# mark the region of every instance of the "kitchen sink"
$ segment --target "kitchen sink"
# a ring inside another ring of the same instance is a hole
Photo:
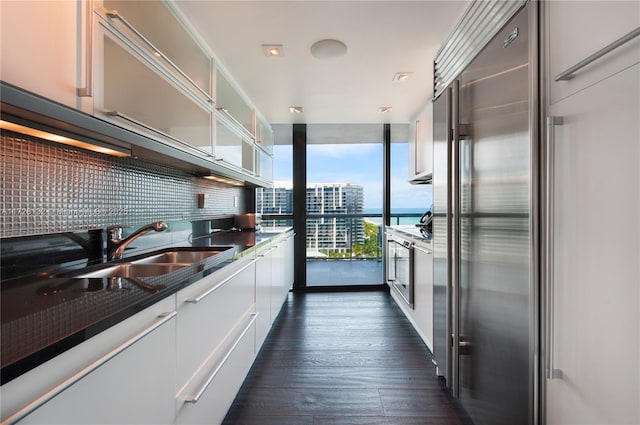
[[[140,264],[126,263],[109,267],[92,272],[76,276],[78,278],[88,278],[131,277],[143,277],[160,276],[177,270],[191,264],[183,263],[161,264]]]
[[[177,249],[154,254],[129,262],[117,264],[94,271],[73,276],[77,278],[136,278],[157,276],[161,276],[191,265],[205,259],[213,257],[220,254],[227,253],[219,257],[221,262],[229,258],[236,252],[230,247],[217,247],[209,249]]]
[[[170,251],[140,259],[132,262],[132,264],[161,264],[184,263],[191,264],[219,254],[225,251],[227,249],[223,249],[219,250],[188,250]]]

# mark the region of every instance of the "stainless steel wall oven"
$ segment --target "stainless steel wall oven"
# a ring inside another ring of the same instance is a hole
[[[412,242],[395,235],[388,235],[387,242],[387,280],[390,287],[406,302],[409,307],[413,308],[414,300],[414,278],[413,274],[414,246]]]

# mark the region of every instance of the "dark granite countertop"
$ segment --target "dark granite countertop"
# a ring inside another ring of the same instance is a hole
[[[222,253],[197,262],[162,276],[147,277],[134,279],[122,279],[124,290],[107,290],[110,283],[109,278],[79,278],[71,276],[106,267],[102,264],[57,273],[35,273],[2,282],[0,299],[2,318],[0,333],[1,337],[1,383],[4,384],[142,310],[234,262],[250,255],[274,238],[291,230],[284,228],[268,232],[216,232],[204,237],[163,247],[157,253],[173,249],[204,249],[221,248]],[[145,253],[126,258],[113,263],[129,262],[153,252],[147,249]]]

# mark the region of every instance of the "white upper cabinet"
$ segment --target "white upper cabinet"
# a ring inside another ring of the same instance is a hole
[[[547,53],[548,57],[549,95],[550,104],[554,104],[576,92],[592,85],[640,61],[640,36],[634,39],[581,69],[575,73],[576,77],[568,81],[555,81],[560,74],[637,28],[640,17],[640,1],[551,1],[546,3],[547,25]]]
[[[273,132],[269,124],[264,120],[260,118],[256,118],[257,127],[256,130],[256,143],[260,146],[267,152],[271,155],[273,153],[274,139]]]
[[[255,121],[253,108],[247,103],[239,92],[232,84],[227,77],[220,69],[216,69],[216,93],[215,93],[217,108],[228,116],[238,125],[251,136],[255,136]]]
[[[0,6],[0,74],[3,81],[76,109],[78,100],[77,91],[81,77],[77,72],[79,63],[78,52],[82,38],[77,30],[82,23],[82,13],[78,11],[78,3],[70,1],[1,1]]]
[[[162,2],[114,1],[104,1],[103,8],[97,7],[94,38],[95,56],[94,68],[95,82],[94,113],[139,133],[143,133],[199,156],[212,156],[212,129],[213,101],[211,97],[211,60],[195,43]]]
[[[408,181],[419,181],[430,180],[433,173],[433,151],[432,114],[433,106],[430,100],[418,113],[412,121],[409,135],[408,172]]]
[[[132,33],[131,28],[127,28],[131,37],[137,41],[141,47],[157,58],[189,86],[190,85],[201,96],[205,93],[210,97],[212,93],[211,74],[212,62],[210,58],[194,40],[188,32],[173,15],[163,2],[158,1],[104,0],[103,7],[114,23],[123,26],[131,25],[139,34]]]

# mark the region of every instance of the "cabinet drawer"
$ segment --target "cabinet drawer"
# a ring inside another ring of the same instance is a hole
[[[216,424],[221,423],[225,416],[244,380],[254,360],[256,321],[260,314],[246,314],[244,319],[232,331],[227,341],[213,353],[211,360],[201,369],[207,372],[195,378],[193,383],[186,387],[177,397],[177,424]]]
[[[38,408],[19,423],[71,424],[112,423],[170,423],[175,414],[172,402],[175,392],[175,377],[172,371],[176,361],[175,342],[175,295],[157,303],[141,312],[2,386],[2,421],[29,404]]]
[[[211,353],[218,349],[234,327],[245,318],[246,312],[254,306],[255,269],[255,260],[241,260],[234,264],[229,266],[178,293],[178,320],[177,327],[178,373],[178,382],[181,387],[189,382],[196,374]]]

